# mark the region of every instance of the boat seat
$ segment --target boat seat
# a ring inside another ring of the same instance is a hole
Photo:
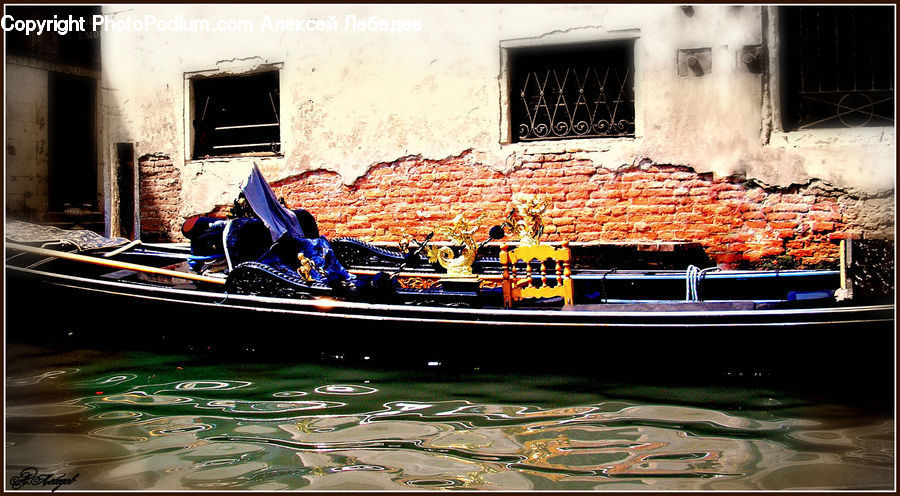
[[[562,297],[565,305],[572,305],[574,298],[574,287],[571,275],[571,252],[568,241],[564,241],[559,248],[548,245],[519,246],[511,250],[508,244],[501,245],[500,260],[502,271],[502,283],[504,307],[509,309],[515,302],[528,298],[547,298],[557,296]],[[548,278],[548,261],[553,261],[553,274]],[[535,285],[535,275],[540,275],[540,285]],[[539,265],[537,273],[532,269],[536,261]],[[524,270],[519,270],[519,263],[524,264]]]

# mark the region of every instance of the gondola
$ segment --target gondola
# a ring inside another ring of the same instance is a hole
[[[479,354],[558,354],[608,361],[681,361],[681,357],[702,357],[702,363],[738,360],[776,363],[803,357],[814,360],[840,355],[879,354],[878,360],[891,360],[884,350],[893,348],[894,306],[892,293],[869,298],[847,298],[846,275],[840,270],[720,270],[713,265],[678,268],[640,268],[592,267],[579,262],[579,251],[589,253],[589,246],[504,240],[515,221],[495,228],[465,256],[466,246],[435,246],[430,237],[394,246],[349,238],[324,239],[309,212],[284,207],[254,166],[229,219],[189,218],[183,231],[190,243],[156,244],[106,238],[81,231],[56,231],[30,236],[17,234],[30,226],[7,222],[6,253],[6,305],[13,333],[28,334],[34,329],[26,323],[49,312],[57,321],[53,330],[64,337],[81,315],[90,323],[79,332],[89,336],[99,320],[111,324],[103,337],[177,341],[200,336],[200,342],[252,344],[261,340],[283,349],[385,349],[402,352],[447,343],[452,347],[474,346]],[[527,260],[510,274],[511,252],[524,243],[566,249],[570,258],[532,267]],[[551,289],[571,284],[570,294],[509,299],[518,284]],[[476,234],[460,216],[456,232]],[[448,262],[468,256],[470,262],[461,269]],[[643,345],[635,356],[635,343]]]

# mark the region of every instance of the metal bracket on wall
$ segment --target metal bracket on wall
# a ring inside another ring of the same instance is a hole
[[[766,66],[764,52],[761,45],[748,45],[743,47],[740,53],[740,64],[747,68],[748,71],[753,74],[760,74],[764,72]]]
[[[677,59],[678,75],[681,77],[701,77],[710,72],[712,67],[711,52],[711,48],[698,48],[696,49],[679,49],[677,53]]]

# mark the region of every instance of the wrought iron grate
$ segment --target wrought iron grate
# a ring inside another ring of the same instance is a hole
[[[558,47],[546,47],[517,50],[511,54],[510,63],[513,107],[511,111],[514,141],[527,141],[574,138],[617,137],[634,137],[633,42],[624,42]]]
[[[891,6],[799,6],[781,8],[784,63],[782,70],[789,76],[785,95],[785,128],[800,129],[835,127],[888,126],[894,123],[894,63],[893,59],[894,39],[894,12]]]

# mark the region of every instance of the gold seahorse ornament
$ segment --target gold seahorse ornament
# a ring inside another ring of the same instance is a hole
[[[453,220],[450,227],[443,227],[439,228],[453,244],[462,246],[460,255],[456,256],[452,248],[446,246],[437,248],[432,246],[426,247],[426,255],[431,262],[436,262],[446,269],[448,278],[469,278],[473,277],[472,265],[475,260],[478,247],[472,236],[480,227],[479,223],[485,215],[483,214],[471,222],[466,219],[463,214],[459,214]]]
[[[549,197],[520,193],[516,193],[512,195],[513,207],[503,225],[515,231],[520,239],[520,245],[530,246],[539,244],[539,239],[543,232],[544,224],[541,215],[548,209],[550,202]]]

